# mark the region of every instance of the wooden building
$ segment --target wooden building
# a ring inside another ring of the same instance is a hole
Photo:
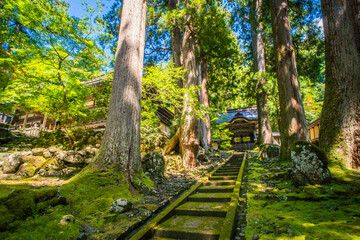
[[[315,120],[308,125],[308,130],[311,143],[318,144],[319,138],[320,121],[320,118],[319,118]]]
[[[219,120],[215,120],[215,124],[228,123],[230,124],[226,127],[234,134],[231,141],[232,148],[240,151],[252,149],[256,143],[258,135],[258,115],[256,107],[249,107],[245,108],[228,109],[226,113],[219,115]],[[280,144],[280,136],[279,132],[273,132],[272,134],[276,144]],[[218,147],[218,143],[216,141],[212,144],[215,149]]]
[[[41,131],[51,131],[61,127],[57,121],[52,119],[47,119],[46,115],[39,112],[35,112],[31,113],[22,111],[18,109],[16,110],[12,124],[16,128],[37,129],[37,135]],[[174,115],[171,111],[164,107],[159,104],[156,114],[160,121],[161,131],[165,133],[168,137],[170,135],[170,131],[171,121],[174,117]],[[91,81],[81,82],[86,86],[94,86],[99,88],[103,88],[103,82],[110,82],[113,80],[107,76],[109,75],[104,75],[92,79]],[[85,128],[100,131],[104,131],[106,124],[106,119],[99,119],[99,120],[89,123],[84,126]],[[97,105],[92,95],[91,95],[86,98],[85,106],[90,109],[96,109]]]
[[[215,121],[215,124],[228,123],[230,124],[226,127],[234,134],[231,141],[232,149],[242,150],[246,150],[251,149],[254,147],[257,137],[258,126],[257,117],[258,119],[257,112],[257,107],[248,107],[245,108],[228,109],[226,113],[219,115],[219,119]],[[216,148],[217,143],[214,143],[214,147]]]

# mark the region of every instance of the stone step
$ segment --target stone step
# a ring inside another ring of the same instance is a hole
[[[188,197],[188,201],[197,202],[229,202],[231,199],[231,194],[233,193],[194,193],[196,194],[191,195]]]
[[[203,186],[198,188],[198,192],[205,193],[226,193],[233,192],[234,186],[235,185],[225,185],[223,186]]]
[[[215,217],[207,217],[185,216],[181,216],[175,215],[160,224],[153,229],[154,237],[171,238],[177,239],[200,240],[214,240],[218,239],[223,225],[223,218]]]
[[[225,217],[229,207],[229,204],[226,202],[186,202],[175,209],[175,214],[179,215],[194,216],[215,217]]]
[[[237,176],[238,174],[238,172],[235,172],[231,173],[214,173],[213,176]]]
[[[205,182],[201,185],[206,186],[220,186],[231,185],[235,185],[235,182],[237,181],[233,180],[220,180],[218,181],[214,180],[210,180],[212,181]]]
[[[238,178],[235,176],[226,176],[228,177],[224,176],[212,176],[207,179],[212,180],[216,180],[214,181],[219,180],[235,180]]]

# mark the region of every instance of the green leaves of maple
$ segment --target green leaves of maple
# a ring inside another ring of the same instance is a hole
[[[50,118],[60,120],[65,123],[84,117],[88,111],[85,106],[85,97],[89,95],[89,90],[80,81],[85,81],[98,74],[103,64],[102,52],[90,35],[95,29],[88,17],[81,19],[70,17],[68,13],[68,4],[61,0],[16,0],[12,1],[6,0],[2,2],[1,15],[0,58],[0,74],[6,81],[2,82],[1,86],[3,90],[0,94],[1,111],[8,110],[14,106],[26,111],[39,111],[45,114]]]

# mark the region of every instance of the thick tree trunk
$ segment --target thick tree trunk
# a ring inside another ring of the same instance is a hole
[[[202,71],[201,72],[201,80],[203,99],[203,103],[206,108],[209,108],[209,94],[207,89],[208,77],[208,69],[206,60],[204,60],[203,62],[202,60],[201,67]],[[206,133],[207,145],[210,146],[211,146],[212,142],[211,133],[211,127],[210,116],[207,112],[205,115],[205,123]]]
[[[173,60],[176,68],[177,67],[182,67],[181,56],[182,38],[181,34],[181,30],[179,26],[178,25],[177,27],[175,22],[172,23],[175,25],[173,25],[171,33],[171,44],[172,48]],[[174,10],[178,8],[179,0],[169,0],[168,3],[168,7],[170,10]],[[182,78],[181,78],[177,80],[177,84],[179,88],[183,88],[183,82]],[[176,107],[175,112],[176,115],[180,115],[182,111],[182,109],[177,109]]]
[[[171,36],[171,42],[172,48],[173,60],[175,64],[175,67],[180,67],[182,66],[181,59],[181,50],[182,40],[181,31],[180,27],[175,25],[177,23],[173,22],[174,26],[172,27]],[[174,10],[178,8],[179,0],[169,0],[168,2],[168,6],[170,10]],[[182,81],[180,82],[178,82],[179,87],[183,87],[183,85]]]
[[[196,166],[197,160],[197,156],[200,142],[199,141],[199,119],[195,116],[196,112],[193,106],[189,101],[191,98],[186,92],[185,96],[185,101],[182,116],[183,121],[181,139],[184,166],[188,168],[192,168]],[[185,74],[185,88],[197,86],[198,79],[197,74],[197,68],[195,56],[195,39],[189,27],[190,26],[186,26],[184,32],[182,48],[182,59],[183,67],[187,70]]]
[[[175,134],[170,140],[164,148],[163,153],[163,155],[167,155],[170,154],[171,150],[175,148],[175,147],[179,142],[179,141],[181,134],[181,128],[178,128],[176,133]]]
[[[202,119],[199,119],[200,123],[200,135],[201,145],[204,147],[205,151],[208,151],[207,132],[206,125],[204,119],[200,118]],[[200,105],[204,105],[203,96],[203,87],[200,87],[198,94],[198,98]],[[201,63],[198,67],[198,85],[201,85],[202,81],[202,78]]]
[[[95,165],[103,169],[110,168],[116,168],[125,173],[127,180],[133,184],[132,177],[140,171],[141,162],[140,149],[140,127],[141,95],[145,34],[146,1],[142,0],[125,0],[123,4],[118,45],[116,53],[115,65],[113,83],[109,107],[107,122],[103,140],[99,153],[95,160]]]
[[[326,79],[324,103],[321,116],[320,129],[320,145],[328,154],[330,160],[330,164],[356,168],[360,168],[360,2],[353,0],[321,0],[323,14],[325,38],[325,60],[326,66],[325,73]]]
[[[271,0],[272,6],[271,5],[272,16],[272,26],[274,41],[276,61],[277,81],[278,85],[280,108],[280,124],[281,144],[280,159],[285,159],[290,157],[290,145],[296,140],[309,140],[305,114],[300,92],[300,87],[298,79],[298,75],[296,65],[295,54],[292,41],[290,24],[288,10],[288,0]]]
[[[254,66],[254,71],[255,73],[259,72],[261,74],[257,84],[257,92],[256,97],[257,101],[258,121],[259,128],[258,143],[261,144],[273,144],[272,130],[269,117],[268,111],[268,107],[266,106],[267,100],[267,93],[265,89],[266,81],[264,76],[265,72],[265,58],[263,41],[262,34],[262,25],[260,21],[261,15],[261,10],[262,0],[254,0],[250,8],[251,12],[251,19],[252,41],[253,52]]]

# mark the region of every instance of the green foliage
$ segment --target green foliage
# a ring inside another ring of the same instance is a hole
[[[228,149],[232,146],[231,143],[233,133],[226,127],[230,124],[225,122],[224,123],[216,124],[215,123],[216,120],[218,120],[218,116],[215,115],[215,116],[211,118],[211,122],[212,138],[214,142],[218,142],[219,143],[219,147],[223,149]]]
[[[11,107],[16,107],[21,110],[30,111],[37,111],[47,114],[48,118],[57,119],[66,125],[80,117],[86,116],[87,110],[84,105],[85,97],[89,95],[88,88],[79,81],[85,81],[98,73],[102,66],[102,51],[97,47],[95,42],[88,35],[97,29],[91,23],[88,15],[81,19],[68,16],[68,5],[65,1],[33,0],[17,0],[15,1],[2,1],[0,50],[5,53],[0,56],[0,67],[3,71],[5,83],[1,86],[3,90],[0,94],[0,105],[1,111],[10,111]]]

